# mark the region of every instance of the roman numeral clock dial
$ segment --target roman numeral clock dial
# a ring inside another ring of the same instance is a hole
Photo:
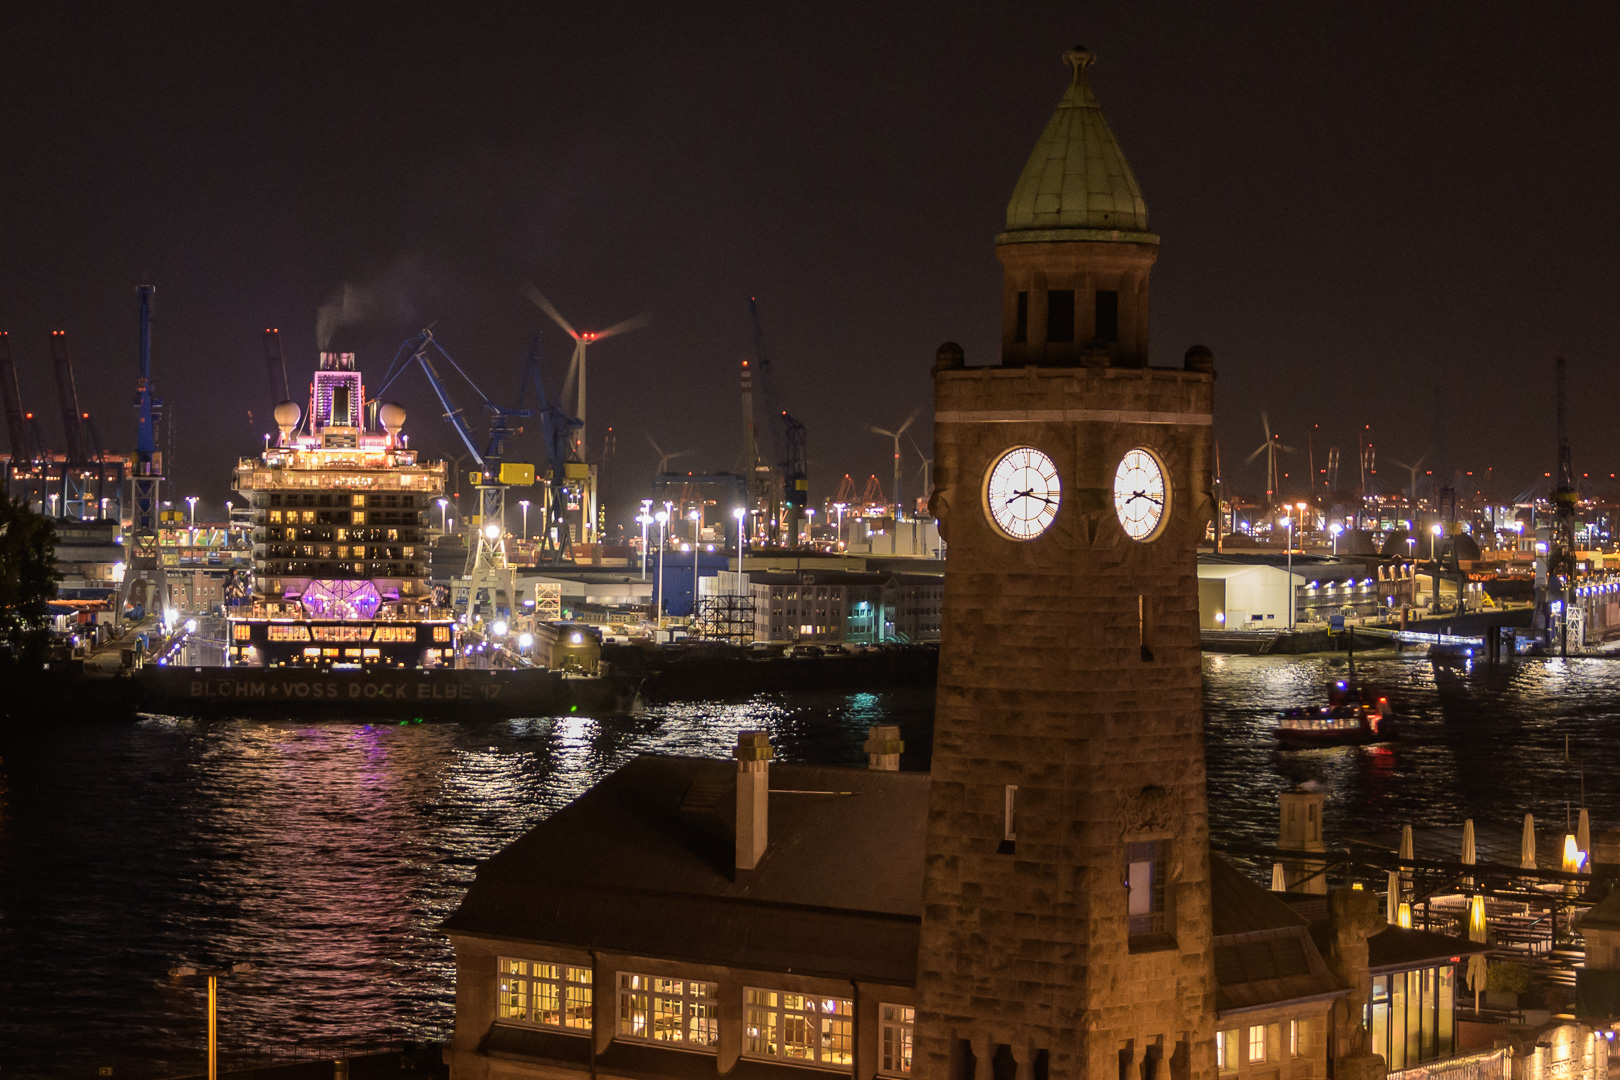
[[[1050,525],[1059,507],[1061,492],[1056,468],[1051,458],[1035,448],[1026,446],[1010,449],[997,459],[988,472],[984,488],[985,508],[990,521],[1002,535],[1013,540],[1031,540],[1043,533]]]
[[[1162,463],[1153,452],[1145,448],[1135,448],[1126,453],[1117,467],[1114,482],[1114,503],[1117,516],[1126,534],[1134,540],[1144,542],[1156,539],[1165,523],[1169,492]]]

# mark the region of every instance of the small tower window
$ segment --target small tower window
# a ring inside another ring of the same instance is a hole
[[[1066,290],[1049,290],[1047,294],[1048,312],[1046,341],[1062,343],[1074,341],[1074,325],[1075,303],[1074,289]]]
[[[1118,292],[1111,290],[1098,290],[1095,295],[1095,322],[1096,328],[1095,339],[1100,344],[1110,344],[1118,341]]]
[[[1165,881],[1166,873],[1166,844],[1163,840],[1128,844],[1126,849],[1129,929],[1132,947],[1149,944],[1149,940],[1166,935],[1168,928]]]
[[[1014,337],[1014,342],[1020,344],[1027,343],[1028,337],[1028,327],[1029,295],[1027,291],[1019,291],[1016,295],[1016,303]]]

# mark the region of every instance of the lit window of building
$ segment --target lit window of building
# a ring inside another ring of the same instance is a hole
[[[893,1075],[909,1075],[911,1071],[914,1017],[914,1008],[910,1006],[887,1004],[880,1004],[880,1072]]]
[[[1216,1032],[1216,1055],[1218,1071],[1224,1073],[1237,1071],[1236,1056],[1236,1049],[1239,1033],[1236,1029]]]
[[[617,1033],[624,1038],[676,1044],[705,1049],[715,1048],[719,1040],[717,984],[702,981],[660,978],[620,972],[619,983]]]
[[[1165,879],[1165,842],[1160,841],[1134,842],[1127,847],[1129,897],[1128,902],[1129,932],[1132,938],[1144,938],[1167,933]]]
[[[1251,1064],[1266,1062],[1266,1029],[1264,1025],[1252,1025],[1248,1027],[1247,1044],[1247,1062]]]
[[[852,1062],[853,1028],[853,1003],[847,999],[825,998],[748,987],[745,991],[744,1052],[750,1056],[771,1058],[791,1062],[847,1066]]]
[[[590,1030],[592,1015],[592,974],[589,968],[515,959],[501,958],[499,962],[497,1020],[566,1029]]]

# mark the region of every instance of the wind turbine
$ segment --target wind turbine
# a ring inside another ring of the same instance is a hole
[[[933,459],[924,455],[914,437],[908,435],[908,438],[921,461],[919,472],[921,479],[921,489],[926,496],[932,491],[930,482]]]
[[[917,417],[914,411],[897,430],[891,431],[872,426],[868,426],[871,432],[893,439],[894,498],[896,509],[896,521],[897,525],[903,513],[903,501],[901,497],[901,458],[900,439]]]
[[[1290,453],[1296,452],[1294,448],[1281,444],[1279,436],[1273,434],[1269,426],[1269,419],[1266,412],[1262,411],[1262,422],[1267,440],[1247,457],[1246,462],[1253,462],[1264,453],[1267,458],[1267,484],[1268,514],[1275,508],[1275,497],[1279,485],[1277,480],[1276,457],[1277,452]]]
[[[1419,469],[1428,456],[1427,452],[1418,458],[1416,463],[1410,465],[1393,458],[1388,460],[1397,467],[1410,471],[1409,502],[1415,511],[1416,503],[1416,478]]]
[[[646,436],[648,441],[660,456],[657,472],[658,476],[668,473],[668,463],[676,458],[688,455],[690,451],[665,452],[661,447],[650,435]]]
[[[586,439],[587,369],[586,359],[588,346],[616,335],[642,328],[650,319],[646,312],[599,331],[578,332],[550,301],[531,282],[525,282],[524,291],[528,299],[552,318],[562,330],[575,340],[575,348],[563,381],[563,390],[565,394],[577,371],[576,395],[577,399],[575,412],[580,422],[576,435],[581,461],[586,461],[584,449],[588,444]]]

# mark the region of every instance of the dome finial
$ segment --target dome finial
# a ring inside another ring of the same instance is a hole
[[[1096,55],[1081,44],[1076,44],[1063,55],[1063,61],[1072,68],[1071,86],[1086,82],[1085,70],[1096,61]]]

